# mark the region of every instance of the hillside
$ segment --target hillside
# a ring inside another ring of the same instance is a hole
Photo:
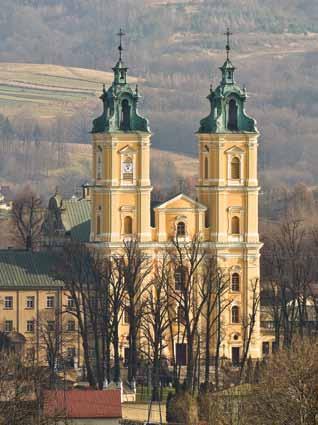
[[[11,117],[14,129],[20,138],[29,139],[25,129],[36,128],[43,139],[53,142],[55,138],[68,142],[87,142],[92,119],[100,113],[101,104],[98,98],[102,83],[110,84],[110,69],[117,60],[118,30],[121,26],[127,34],[124,40],[124,58],[129,67],[129,76],[138,78],[141,96],[140,111],[149,118],[153,136],[153,147],[162,150],[196,155],[195,135],[200,119],[208,113],[209,105],[205,98],[208,93],[211,79],[215,87],[220,78],[218,68],[224,62],[225,30],[229,25],[233,33],[231,58],[237,68],[236,75],[237,81],[246,86],[249,94],[247,112],[257,119],[260,132],[260,167],[263,187],[302,182],[312,185],[318,185],[318,150],[316,138],[318,131],[318,3],[314,0],[288,0],[274,1],[248,0],[226,1],[210,0],[39,0],[3,0],[3,6],[0,10],[0,60],[4,63],[0,68],[0,114]],[[5,177],[8,173],[2,169],[1,176]]]
[[[30,108],[37,119],[53,119],[57,114],[62,113],[67,115],[71,115],[78,109],[86,105],[91,101],[95,102],[101,91],[103,83],[110,84],[112,80],[112,73],[78,68],[51,65],[37,64],[0,63],[0,111],[7,116],[11,117],[19,113],[20,109]]]

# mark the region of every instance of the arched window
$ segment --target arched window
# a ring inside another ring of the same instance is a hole
[[[231,319],[232,323],[239,323],[240,319],[239,308],[238,306],[233,306],[231,312]]]
[[[127,99],[124,99],[122,102],[121,106],[122,108],[122,113],[121,118],[120,129],[124,131],[128,131],[131,129],[130,118],[130,107],[129,103]]]
[[[96,175],[97,179],[100,179],[102,176],[102,159],[101,154],[99,151],[97,154],[96,160],[97,158],[96,167]]]
[[[175,279],[175,290],[180,291],[183,289],[184,289],[186,280],[187,273],[185,268],[181,266],[180,266],[176,268],[174,277]]]
[[[234,157],[231,162],[231,179],[237,180],[240,179],[240,159],[236,157]]]
[[[130,216],[126,216],[124,219],[124,233],[127,235],[132,234],[132,218]]]
[[[228,129],[234,131],[238,130],[238,126],[237,111],[238,108],[237,107],[236,101],[233,99],[231,99],[229,103],[228,122]]]
[[[209,164],[208,157],[205,157],[204,162],[204,178],[207,179],[209,178]]]
[[[240,233],[240,221],[238,217],[237,216],[233,216],[231,220],[231,233],[235,235],[239,235]]]
[[[231,277],[231,285],[232,291],[234,291],[238,292],[240,289],[240,277],[238,273],[233,273]]]
[[[99,235],[101,232],[101,216],[99,215],[97,215],[96,230],[97,235]]]
[[[178,238],[180,236],[182,236],[180,237],[185,236],[186,233],[185,228],[185,223],[183,222],[178,222],[177,227],[177,234]]]

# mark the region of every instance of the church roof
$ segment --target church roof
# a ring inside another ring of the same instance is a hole
[[[241,88],[236,82],[234,78],[235,68],[229,57],[230,49],[230,43],[229,38],[231,34],[228,28],[226,35],[227,35],[227,46],[226,44],[227,57],[222,67],[220,67],[222,78],[218,86],[214,89],[210,85],[210,92],[207,98],[210,104],[210,114],[200,121],[200,127],[197,133],[257,133],[256,121],[245,113],[245,104],[247,97],[247,93],[245,87]]]
[[[36,252],[17,250],[0,250],[0,289],[9,288],[46,288],[59,287],[63,286],[63,282],[56,279],[54,273],[57,259],[52,252],[42,251],[44,252]]]
[[[43,230],[46,237],[61,235],[69,236],[73,240],[81,242],[88,242],[90,234],[91,210],[91,206],[90,199],[85,198],[81,199],[62,199],[60,196],[57,200],[56,193],[49,201],[47,213],[43,225]]]
[[[83,242],[89,241],[90,230],[91,212],[91,205],[89,200],[84,199],[78,200],[71,199],[69,200],[63,200],[62,221],[66,232],[69,232],[71,239]]]
[[[119,60],[113,68],[114,78],[112,85],[107,90],[103,87],[103,92],[100,98],[103,103],[103,110],[102,115],[97,118],[93,121],[93,126],[92,133],[115,132],[122,131],[145,132],[150,133],[148,120],[140,115],[138,111],[138,102],[140,98],[138,86],[133,90],[127,81],[127,68],[123,62],[122,57],[123,46],[122,48],[122,36],[125,35],[121,30],[119,34],[120,38],[119,53]]]
[[[154,208],[156,210],[164,209],[175,208],[172,204],[177,204],[175,207],[179,209],[188,208],[199,210],[203,210],[204,212],[208,208],[204,205],[184,194],[180,193],[180,194],[168,200]],[[181,201],[181,203],[179,202],[177,201]]]

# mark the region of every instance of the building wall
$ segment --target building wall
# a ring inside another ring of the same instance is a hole
[[[25,355],[31,358],[32,354],[41,363],[46,364],[46,350],[43,338],[47,328],[47,321],[56,321],[56,311],[65,312],[68,301],[68,294],[60,288],[35,289],[19,288],[13,289],[0,290],[0,329],[6,333],[6,321],[12,321],[12,331],[23,335],[26,340],[24,347],[24,351]],[[62,339],[61,353],[66,355],[68,349],[74,347],[76,355],[75,363],[78,367],[82,364],[81,347],[79,336],[77,330],[77,325],[75,321],[75,331],[67,331],[67,320],[74,320],[73,316],[63,312],[62,319],[58,319],[64,336]],[[12,297],[13,301],[12,308],[5,308],[5,301],[6,297]],[[33,297],[34,301],[32,309],[26,305],[28,297]],[[54,297],[54,304],[52,308],[47,305],[48,297]],[[32,321],[34,325],[33,331],[28,328],[28,321]]]

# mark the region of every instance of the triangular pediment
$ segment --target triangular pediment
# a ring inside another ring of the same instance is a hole
[[[123,154],[134,154],[136,153],[135,150],[128,145],[125,146],[121,149],[118,151],[118,153]]]
[[[225,153],[228,154],[243,154],[244,152],[245,151],[240,148],[241,147],[236,146],[232,146],[232,147],[226,150]]]
[[[181,210],[186,209],[197,210],[201,210],[206,211],[207,207],[200,203],[183,194],[180,194],[167,201],[155,208],[156,210],[167,209],[175,209],[173,210],[179,209]]]

